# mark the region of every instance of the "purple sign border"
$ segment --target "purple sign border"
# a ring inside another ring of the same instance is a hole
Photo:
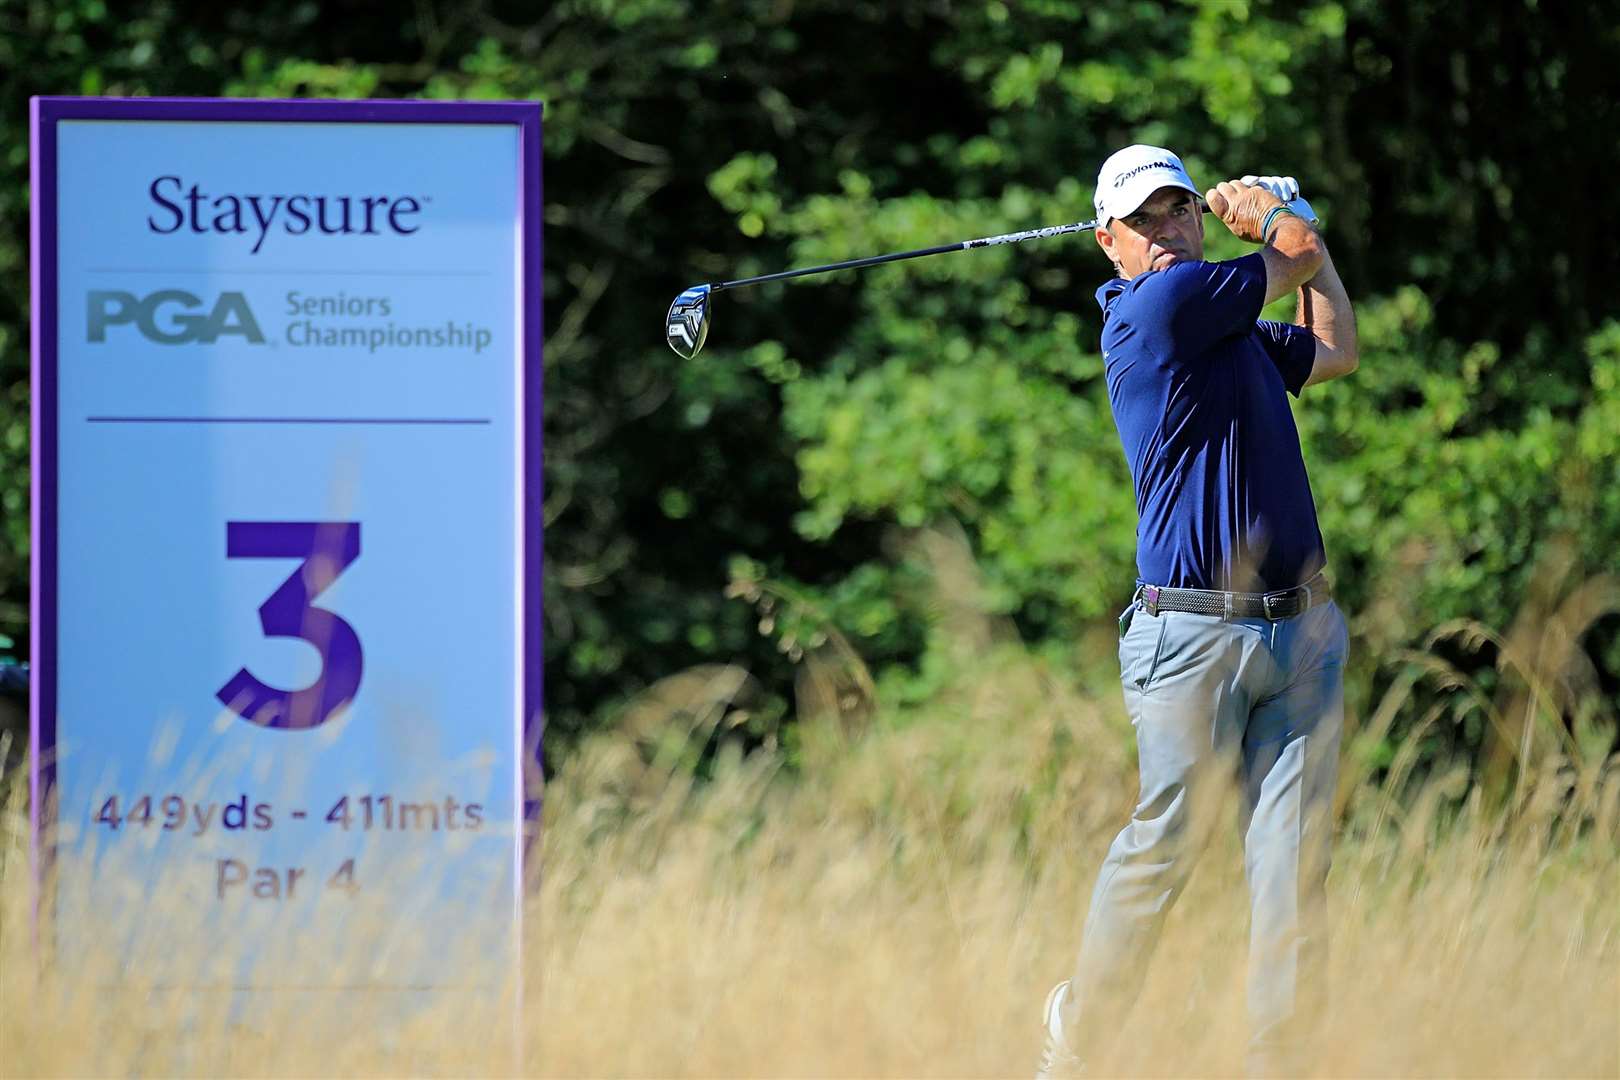
[[[537,875],[530,866],[539,832],[543,721],[543,496],[542,421],[543,324],[542,291],[542,104],[538,102],[481,102],[402,100],[307,100],[59,97],[35,96],[30,101],[32,392],[31,546],[30,845],[37,935],[41,887],[53,853],[44,844],[56,771],[58,390],[57,123],[64,120],[158,121],[505,124],[519,128],[522,338],[519,351],[523,395],[521,505],[523,521],[520,567],[524,588],[521,725],[515,787],[517,805],[522,805],[521,842],[517,845],[514,913],[521,941],[523,891]]]

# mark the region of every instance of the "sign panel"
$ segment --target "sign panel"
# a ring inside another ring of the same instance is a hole
[[[107,965],[109,976],[234,985],[430,987],[502,981],[519,940],[528,780],[536,775],[540,708],[540,107],[535,104],[34,100],[35,550],[33,635],[36,846],[56,885],[46,917],[61,962]]]

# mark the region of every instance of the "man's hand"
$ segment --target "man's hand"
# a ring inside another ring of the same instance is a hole
[[[1293,200],[1299,193],[1299,185],[1296,179],[1290,176],[1260,176],[1249,174],[1242,177],[1240,182],[1249,186],[1257,186],[1265,188],[1286,204]]]
[[[1264,217],[1273,208],[1284,203],[1266,187],[1248,185],[1237,179],[1222,182],[1205,193],[1205,200],[1211,211],[1239,238],[1252,243],[1263,243],[1265,238],[1259,233]]]
[[[1292,176],[1258,176],[1252,174],[1242,177],[1241,182],[1248,185],[1264,187],[1275,195],[1293,212],[1313,228],[1320,228],[1320,219],[1308,201],[1301,195],[1298,181]]]
[[[1321,267],[1312,278],[1299,287],[1295,322],[1311,331],[1317,342],[1312,369],[1304,385],[1310,386],[1346,375],[1356,370],[1359,362],[1359,347],[1353,311],[1341,281],[1324,249]],[[1313,228],[1319,226],[1319,219],[1307,201],[1300,195],[1296,178],[1283,176],[1259,176],[1251,174],[1242,177],[1240,183],[1268,191],[1290,209],[1301,220]],[[1268,261],[1268,276],[1273,265]]]
[[[1326,249],[1317,234],[1300,218],[1285,214],[1274,221],[1272,241],[1261,249],[1267,272],[1266,304],[1299,288],[1314,277],[1326,258]],[[1284,205],[1272,191],[1233,180],[1220,183],[1205,194],[1205,202],[1237,237],[1253,243],[1266,243],[1260,229],[1268,212]]]

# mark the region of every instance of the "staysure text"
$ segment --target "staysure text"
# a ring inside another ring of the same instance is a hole
[[[254,238],[250,254],[258,254],[273,231],[296,237],[315,232],[328,235],[412,235],[420,230],[419,216],[429,199],[425,196],[399,195],[260,194],[210,193],[194,182],[188,186],[181,176],[167,175],[156,177],[149,186],[150,199],[157,208],[146,218],[149,231],[168,236],[184,230],[194,234],[237,234]]]

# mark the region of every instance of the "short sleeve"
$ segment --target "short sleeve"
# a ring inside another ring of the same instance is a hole
[[[1264,259],[1256,253],[1229,261],[1176,263],[1164,270],[1141,276],[1127,297],[1129,321],[1151,341],[1160,355],[1191,360],[1226,338],[1251,333],[1265,301],[1266,277]]]
[[[1264,347],[1280,374],[1287,390],[1298,398],[1314,367],[1317,341],[1313,334],[1306,328],[1293,324],[1257,319],[1256,330]]]

